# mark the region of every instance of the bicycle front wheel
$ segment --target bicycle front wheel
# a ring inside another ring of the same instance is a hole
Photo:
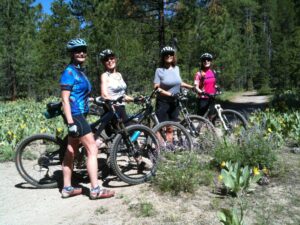
[[[193,142],[193,146],[194,150],[201,153],[208,154],[212,152],[215,146],[218,141],[218,137],[215,129],[212,123],[208,120],[203,117],[196,115],[190,115],[189,117],[190,121],[191,122],[189,122],[185,120],[181,121],[181,124],[188,130],[190,135],[192,136]]]
[[[43,134],[38,134],[29,137],[21,141],[18,145],[16,149],[15,162],[17,169],[20,175],[30,184],[38,188],[53,188],[57,187],[58,180],[62,177],[62,168],[61,164],[63,156],[63,145],[62,141],[51,135]]]
[[[167,121],[160,123],[153,128],[153,130],[155,133],[160,143],[160,147],[162,152],[171,152],[186,151],[190,151],[192,150],[193,142],[191,137],[185,127],[180,124],[176,122],[170,121]]]
[[[224,109],[226,110],[221,111],[221,115],[224,122],[224,125],[223,123],[219,117],[217,116],[213,119],[213,123],[217,131],[217,133],[219,133],[226,136],[233,141],[239,139],[239,138],[247,128],[248,127],[248,123],[244,116],[240,113],[234,110],[228,109]]]
[[[157,166],[160,148],[159,149],[159,144],[154,132],[149,128],[145,126],[141,125],[132,125],[125,128],[127,129],[128,135],[123,134],[118,134],[115,138],[112,144],[111,152],[110,157],[110,161],[111,167],[118,178],[124,182],[130,184],[139,184],[148,181],[155,173]],[[133,139],[136,133],[139,133],[138,137]]]

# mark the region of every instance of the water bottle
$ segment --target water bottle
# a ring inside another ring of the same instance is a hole
[[[132,142],[136,141],[139,136],[141,132],[139,131],[135,131],[131,137],[130,138],[130,139]]]

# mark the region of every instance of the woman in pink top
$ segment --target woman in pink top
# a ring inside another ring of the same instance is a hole
[[[201,93],[205,93],[212,94],[216,93],[216,87],[217,89],[216,81],[216,77],[215,73],[211,68],[211,64],[213,57],[210,53],[205,53],[201,55],[200,60],[200,71],[198,71],[195,75],[194,82],[195,88],[198,94],[199,99],[198,114],[202,116],[204,115],[207,110],[209,106],[209,99],[208,97],[201,94]]]

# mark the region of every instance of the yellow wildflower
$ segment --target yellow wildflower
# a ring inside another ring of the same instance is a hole
[[[225,161],[222,161],[221,166],[220,164],[221,168],[224,168],[226,165]]]
[[[270,128],[268,128],[269,133],[272,133],[272,129]]]
[[[255,175],[259,175],[260,173],[259,169],[257,168],[259,167],[254,167],[253,170],[254,177]]]
[[[40,132],[43,133],[47,132],[46,131],[45,127],[44,129],[43,127]]]
[[[11,136],[13,133],[10,129],[7,133],[7,134]]]
[[[63,128],[60,127],[55,130],[59,133],[61,133],[63,130]]]
[[[223,180],[223,176],[221,175],[219,175],[218,178],[219,181],[222,181]]]
[[[268,175],[269,174],[269,170],[265,167],[264,166],[262,170],[264,174]]]
[[[22,123],[24,124],[21,124],[20,128],[23,129],[27,128],[26,127],[26,124]]]

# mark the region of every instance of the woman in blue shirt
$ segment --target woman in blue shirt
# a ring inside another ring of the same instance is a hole
[[[91,90],[91,84],[86,76],[83,68],[83,64],[86,60],[87,56],[87,43],[82,39],[79,38],[70,40],[67,44],[67,49],[70,53],[71,59],[70,63],[63,72],[60,79],[61,93],[64,114],[68,124],[68,144],[62,165],[63,169],[63,180],[64,186],[62,190],[62,197],[66,198],[78,195],[82,193],[82,189],[71,186],[71,177],[72,175],[74,158],[78,150],[80,142],[84,146],[87,152],[87,165],[86,165],[91,184],[90,197],[91,200],[102,198],[106,198],[114,196],[114,192],[101,188],[98,184],[98,161],[97,157],[98,153],[98,149],[95,142],[93,134],[89,125],[85,118],[89,110],[88,103],[89,97]]]

